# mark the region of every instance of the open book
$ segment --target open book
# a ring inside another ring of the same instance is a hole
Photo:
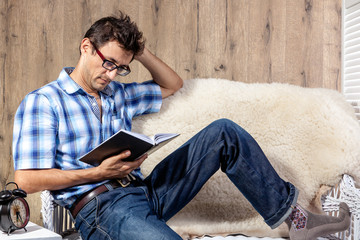
[[[180,134],[157,134],[151,138],[142,134],[132,132],[128,131],[122,129],[108,139],[92,150],[80,158],[81,161],[94,165],[98,165],[105,159],[109,157],[120,153],[126,150],[130,150],[131,154],[132,155],[127,158],[123,161],[132,161],[147,153],[149,154],[155,151],[179,135]]]

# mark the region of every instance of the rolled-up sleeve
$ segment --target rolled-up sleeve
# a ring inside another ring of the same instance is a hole
[[[15,115],[13,134],[13,143],[12,147],[15,170],[24,169],[40,169],[53,168],[55,165],[56,137],[57,127],[57,121],[48,99],[44,95],[33,93],[29,93],[25,98],[20,105]]]
[[[162,98],[160,86],[153,81],[148,81],[143,83],[135,83],[127,84],[124,89],[125,91],[125,100],[128,108],[129,114],[133,117],[144,114],[152,113],[157,112],[160,110],[162,103]]]

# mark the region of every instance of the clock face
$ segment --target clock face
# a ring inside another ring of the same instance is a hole
[[[29,220],[29,207],[26,201],[22,198],[15,198],[10,204],[10,218],[14,225],[18,228],[22,228],[26,226]]]

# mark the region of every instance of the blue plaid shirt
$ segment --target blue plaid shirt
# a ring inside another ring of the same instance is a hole
[[[89,168],[93,166],[77,160],[82,156],[121,129],[131,130],[131,122],[133,117],[148,113],[159,112],[162,100],[160,87],[152,81],[141,83],[135,83],[125,84],[113,81],[100,93],[102,105],[102,121],[100,121],[100,112],[94,97],[88,94],[75,82],[69,76],[74,68],[64,68],[59,75],[58,79],[28,94],[21,103],[15,115],[13,138],[13,153],[15,170],[22,169],[42,169],[55,168],[64,170]],[[100,182],[93,184],[86,184],[52,192],[55,199],[59,204],[68,208],[73,204],[77,197],[89,190],[104,183]],[[139,169],[134,173],[141,177]]]

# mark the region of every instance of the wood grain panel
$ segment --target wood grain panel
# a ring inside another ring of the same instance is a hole
[[[7,21],[9,8],[7,1],[0,1],[0,33],[2,37],[0,39],[0,46],[2,46],[0,49],[0,113],[0,167],[0,187],[2,190],[4,186],[12,171],[8,171],[12,169],[11,160],[11,154],[8,150],[11,144],[10,139],[11,139],[8,126],[9,126],[8,111],[8,107],[6,99],[6,74],[5,70],[6,68],[7,54],[6,50],[8,46],[9,40],[9,33]]]
[[[297,85],[304,86],[306,83],[306,73],[304,69],[304,61],[306,53],[305,49],[306,39],[306,26],[304,23],[306,16],[305,6],[304,1],[286,1],[286,41],[286,78],[286,82]]]
[[[261,82],[280,82],[309,87],[323,87],[340,90],[341,18],[341,0],[326,0],[322,1],[308,0],[190,0],[183,1],[165,0],[101,0],[36,0],[2,0],[0,6],[0,100],[0,187],[13,179],[11,148],[13,117],[20,102],[27,93],[43,85],[56,79],[62,68],[66,66],[75,66],[79,58],[78,47],[85,32],[95,20],[110,15],[114,15],[120,10],[126,12],[137,24],[147,40],[147,47],[177,71],[183,79],[200,78],[222,78],[250,83]],[[127,82],[150,79],[150,74],[135,61],[131,64],[132,74],[119,80]],[[31,220],[41,224],[39,194],[32,194],[29,198],[33,214]]]
[[[332,89],[341,90],[341,41],[339,36],[341,36],[341,1],[324,1],[324,9],[323,34],[323,65],[322,69],[323,79],[321,87]],[[319,83],[317,85],[321,86]]]
[[[226,75],[227,69],[224,56],[227,34],[227,13],[226,9],[227,1],[206,0],[206,1],[198,1],[198,16],[197,20],[198,29],[195,52],[196,52],[196,64],[198,72],[202,72],[201,77],[222,77]],[[204,62],[200,59],[206,60]],[[198,74],[199,78],[200,74]]]
[[[248,82],[250,81],[248,71],[250,50],[248,45],[249,41],[249,29],[250,21],[248,21],[250,12],[250,1],[228,1],[227,11],[228,15],[227,26],[228,36],[226,45],[227,65],[231,74],[228,78],[229,79],[237,81]]]
[[[1,65],[2,69],[2,87],[1,124],[1,149],[0,153],[1,169],[1,187],[3,187],[6,182],[13,180],[13,166],[11,150],[13,117],[17,107],[22,97],[21,88],[27,84],[23,77],[24,68],[22,68],[23,64],[22,50],[24,42],[22,35],[24,29],[22,25],[20,16],[25,16],[26,13],[18,2],[4,1],[6,2],[2,2],[1,11],[2,20],[1,27],[6,41],[2,40],[3,46],[1,43],[2,61]],[[16,78],[20,81],[15,81]]]
[[[269,40],[268,46],[269,58],[268,62],[269,66],[267,67],[269,75],[268,78],[268,82],[286,82],[287,77],[286,74],[286,24],[287,20],[286,7],[286,2],[281,0],[277,0],[275,1],[271,1],[270,7],[267,11],[267,19],[265,27],[265,36],[269,35]]]
[[[272,34],[272,29],[273,27],[271,21],[272,16],[271,7],[271,1],[264,2],[255,1],[251,1],[249,8],[251,9],[248,20],[248,32],[249,36],[248,43],[249,53],[248,60],[249,58],[248,73],[249,78],[247,82],[270,82],[271,76],[271,61],[270,50]]]
[[[304,14],[303,21],[305,28],[305,43],[304,47],[305,51],[305,57],[303,61],[304,66],[304,70],[305,84],[302,86],[309,87],[316,87],[319,80],[322,79],[322,70],[318,67],[323,65],[323,30],[324,26],[323,21],[324,17],[324,13],[323,9],[324,1],[318,1],[306,0],[304,8],[305,9]]]

